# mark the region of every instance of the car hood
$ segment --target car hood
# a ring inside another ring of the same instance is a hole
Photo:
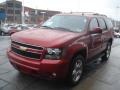
[[[120,35],[120,33],[118,32],[113,33],[116,35]]]
[[[10,28],[8,27],[2,27],[2,31],[7,33],[8,31],[9,33]]]
[[[65,44],[65,42],[66,42],[73,39],[79,35],[78,33],[64,31],[56,30],[45,29],[42,29],[38,30],[28,30],[19,32],[12,35],[11,38],[12,40],[25,43],[35,45],[46,47],[57,47],[58,45]]]

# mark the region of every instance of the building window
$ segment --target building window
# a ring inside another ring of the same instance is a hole
[[[20,10],[16,10],[15,13],[16,14],[21,14],[21,11]]]
[[[35,10],[33,10],[29,13],[32,15],[35,15]]]
[[[7,3],[8,8],[9,7],[13,7],[14,6],[13,3]]]
[[[7,19],[9,21],[13,21],[13,16],[8,16]]]
[[[5,9],[1,8],[0,7],[0,12],[3,13],[5,12]]]
[[[22,5],[20,4],[15,4],[15,7],[18,8],[22,8]]]
[[[13,10],[8,10],[7,13],[9,14],[13,14],[14,13]]]

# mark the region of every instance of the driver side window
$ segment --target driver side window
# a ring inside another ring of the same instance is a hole
[[[91,19],[89,26],[90,31],[91,31],[98,27],[98,23],[96,18],[92,18],[94,19]]]

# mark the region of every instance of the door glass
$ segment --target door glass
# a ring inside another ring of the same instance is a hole
[[[98,27],[98,23],[96,18],[93,18],[90,23],[90,26],[89,27],[91,31]]]
[[[102,30],[106,30],[107,28],[105,22],[102,18],[98,18],[99,26]]]
[[[107,25],[108,30],[109,29],[113,28],[113,25],[110,19],[106,18],[105,20]]]

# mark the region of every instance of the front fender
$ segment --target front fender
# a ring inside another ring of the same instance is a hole
[[[65,55],[67,59],[71,60],[74,56],[75,55],[82,50],[85,50],[86,54],[85,57],[86,55],[85,60],[87,58],[88,54],[88,49],[87,44],[83,43],[84,42],[80,42],[78,43],[74,43],[68,46],[66,50],[66,55]]]

